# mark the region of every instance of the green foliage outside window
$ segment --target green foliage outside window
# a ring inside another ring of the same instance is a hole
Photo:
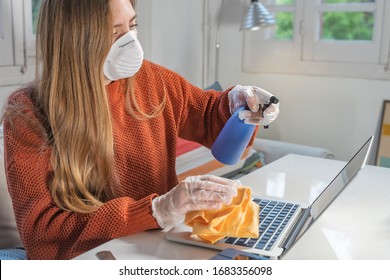
[[[374,14],[369,12],[323,12],[321,20],[321,31],[320,38],[323,40],[337,40],[352,41],[356,40],[369,41],[373,40]],[[279,12],[275,14],[274,13],[277,24],[275,28],[275,39],[280,40],[293,40],[294,20],[294,14],[290,12]],[[349,3],[371,3],[376,1],[374,0],[322,0],[322,3],[335,5]],[[283,5],[287,6],[296,4],[294,0],[275,0],[275,5]]]
[[[274,2],[278,5],[291,5],[295,4],[295,0],[277,0]]]
[[[322,3],[330,4],[347,3],[366,3],[375,2],[375,0],[321,0],[324,2]]]
[[[294,22],[294,18],[293,13],[284,12],[280,12],[275,15],[276,21],[276,25],[275,36],[277,40],[292,40],[293,38]]]
[[[369,41],[373,39],[374,16],[373,13],[361,12],[327,12],[322,14],[322,30],[321,39],[328,40],[362,40]]]

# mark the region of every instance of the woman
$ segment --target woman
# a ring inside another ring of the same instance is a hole
[[[178,136],[210,146],[233,111],[247,103],[249,107],[258,107],[245,116],[247,122],[267,124],[275,118],[279,108],[273,104],[264,113],[259,110],[259,89],[238,86],[227,92],[204,91],[190,84],[177,74],[143,59],[142,48],[137,39],[136,26],[135,0],[44,0],[40,11],[37,36],[37,70],[36,81],[12,94],[8,100],[4,113],[5,162],[8,184],[22,241],[29,259],[69,259],[112,239],[149,229],[162,228],[180,223],[188,211],[199,209],[218,209],[225,203],[229,203],[236,193],[237,182],[213,176],[190,177],[179,183],[175,171],[175,158],[176,140]]]

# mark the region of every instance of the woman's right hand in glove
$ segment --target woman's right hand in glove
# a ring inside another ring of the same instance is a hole
[[[180,182],[177,186],[167,193],[153,199],[152,206],[153,215],[156,219],[161,228],[178,224],[184,220],[184,217],[187,212],[197,210],[203,210],[220,209],[223,204],[230,204],[233,197],[237,195],[237,188],[242,184],[237,180],[232,180],[212,175],[204,175],[200,176],[191,176]]]

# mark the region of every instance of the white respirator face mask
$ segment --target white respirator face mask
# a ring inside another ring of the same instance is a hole
[[[136,32],[133,30],[128,32],[121,37],[112,45],[110,50],[108,54],[103,68],[104,74],[109,80],[114,81],[124,78],[132,77],[137,73],[141,66],[143,61],[143,57],[144,53],[141,45],[137,38]]]

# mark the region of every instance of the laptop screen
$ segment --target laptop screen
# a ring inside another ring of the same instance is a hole
[[[373,138],[372,135],[367,141],[337,175],[331,182],[322,192],[311,205],[311,213],[312,221],[316,220],[321,214],[347,185],[358,172],[364,165],[367,159],[372,142]]]

